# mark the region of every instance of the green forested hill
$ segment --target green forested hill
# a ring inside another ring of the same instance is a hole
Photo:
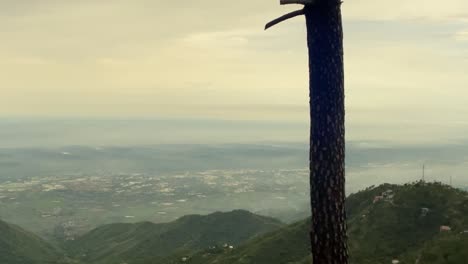
[[[159,263],[158,260],[176,252],[199,250],[213,245],[222,244],[237,245],[256,235],[265,233],[279,228],[284,225],[276,219],[260,216],[243,210],[238,210],[225,213],[218,212],[206,216],[194,215],[185,216],[173,222],[165,224],[142,223],[134,224],[116,224],[101,226],[67,245],[71,256],[81,260],[85,263]]]
[[[387,263],[389,258],[395,257],[412,260],[419,258],[419,252],[424,245],[438,236],[441,225],[450,226],[454,232],[460,232],[468,228],[468,202],[467,193],[447,186],[435,183],[420,183],[403,186],[382,186],[377,188],[378,194],[386,189],[394,189],[394,198],[389,202],[381,202],[365,204],[360,202],[361,210],[354,210],[355,214],[351,214],[349,225],[350,247],[352,259],[356,263]],[[367,192],[361,192],[355,196],[365,195]],[[350,203],[350,210],[355,209]],[[356,197],[350,197],[350,202]]]
[[[347,200],[348,205],[350,248],[351,263],[360,264],[386,264],[397,258],[402,263],[415,263],[419,259],[419,264],[468,263],[468,234],[459,234],[468,228],[468,200],[467,193],[436,183],[417,183],[403,186],[385,185],[368,189],[352,195]],[[231,249],[205,250],[188,256],[188,260],[183,263],[202,264],[219,263],[227,264],[234,263],[238,264],[289,263],[309,263],[308,232],[310,221],[306,220],[285,227],[249,241],[237,248]],[[182,263],[181,255],[167,261],[167,263]],[[449,226],[453,230],[441,233],[439,229],[443,225]],[[374,203],[375,196],[380,196],[387,191],[387,196]]]
[[[54,248],[46,242],[34,234],[27,232],[17,226],[0,221],[0,263],[5,264],[34,264],[61,263],[62,255]]]

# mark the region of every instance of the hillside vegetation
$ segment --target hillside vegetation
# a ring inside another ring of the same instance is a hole
[[[33,264],[62,263],[62,255],[59,251],[37,236],[24,230],[17,226],[0,221],[0,263],[9,264]]]
[[[370,188],[350,196],[347,201],[349,221],[349,242],[351,263],[360,264],[387,264],[396,259],[403,263],[435,264],[450,263],[468,263],[468,233],[461,233],[468,229],[468,198],[466,192],[436,183],[424,183],[420,182],[403,186],[385,184],[376,188]],[[209,249],[186,256],[187,260],[182,262],[181,256],[175,256],[166,263],[182,263],[201,264],[220,263],[227,264],[234,263],[238,264],[289,263],[310,263],[308,241],[308,232],[311,220],[304,220],[259,237],[254,238],[237,248],[231,249],[221,248],[217,250]],[[440,231],[441,225],[450,227],[451,231]]]
[[[113,224],[100,227],[79,238],[67,245],[71,256],[86,263],[120,263],[124,262],[129,264],[140,263],[152,263],[176,252],[199,250],[214,245],[222,244],[237,245],[257,235],[280,228],[284,225],[278,220],[253,214],[243,210],[237,210],[225,213],[217,212],[206,216],[194,215],[185,216],[173,222],[162,224],[154,224],[149,222],[134,224]]]

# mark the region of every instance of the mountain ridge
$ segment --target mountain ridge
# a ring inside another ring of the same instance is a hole
[[[81,260],[86,263],[109,263],[118,261],[130,263],[145,263],[166,257],[178,251],[187,250],[191,251],[198,250],[213,244],[228,244],[236,245],[252,237],[284,226],[280,221],[269,217],[259,216],[244,210],[236,210],[229,212],[216,212],[205,216],[197,215],[190,215],[184,216],[172,222],[161,224],[155,224],[148,222],[133,224],[112,224],[99,227],[78,238],[74,241],[70,241],[66,247],[71,256]]]
[[[350,252],[350,263],[361,264],[384,264],[389,263],[393,260],[399,260],[401,264],[408,263],[415,263],[418,259],[420,264],[468,263],[468,255],[467,250],[455,250],[459,248],[468,248],[468,193],[439,183],[416,182],[411,184],[400,185],[384,184],[380,186],[369,188],[349,196],[347,200],[349,246]],[[182,263],[199,264],[264,264],[268,263],[287,264],[303,264],[310,263],[308,233],[311,222],[309,218],[252,239],[232,250],[221,249],[217,250],[207,249],[186,256],[189,259]],[[181,263],[181,256],[176,256],[164,263],[170,264]],[[441,231],[441,226],[448,226],[453,231]]]

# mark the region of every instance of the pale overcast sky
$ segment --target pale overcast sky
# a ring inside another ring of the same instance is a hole
[[[295,18],[265,32],[262,28],[266,22],[299,6],[280,6],[277,0],[220,1],[208,0],[190,1],[127,0],[0,0],[0,117],[107,117],[179,119],[221,119],[308,122],[307,60],[304,18]],[[345,62],[348,138],[354,140],[385,140],[406,139],[401,141],[451,142],[466,139],[468,132],[468,0],[394,0],[390,1],[348,0],[343,3],[345,42]]]

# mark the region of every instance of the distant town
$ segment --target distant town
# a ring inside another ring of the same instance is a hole
[[[77,173],[60,176],[38,177],[0,182],[0,214],[3,218],[27,227],[45,236],[68,240],[72,240],[78,235],[102,224],[117,222],[132,222],[141,221],[164,222],[171,221],[185,214],[208,213],[219,210],[228,210],[243,208],[261,212],[268,209],[270,213],[275,210],[306,210],[299,206],[306,198],[308,169],[271,170],[271,171],[247,169],[238,170],[212,170],[174,174],[152,175],[137,172],[131,173],[119,172],[111,174],[101,174],[89,175]]]

